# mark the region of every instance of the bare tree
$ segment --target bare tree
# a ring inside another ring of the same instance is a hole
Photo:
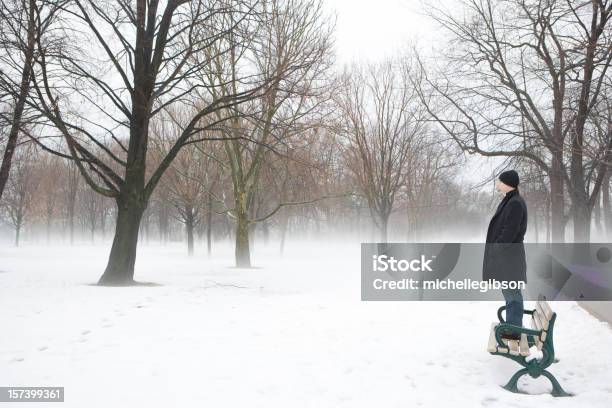
[[[427,132],[421,146],[410,155],[410,159],[406,164],[407,171],[404,204],[399,206],[398,211],[405,205],[409,223],[407,238],[418,242],[422,240],[421,234],[428,228],[430,232],[444,227],[445,217],[440,213],[448,212],[449,200],[453,201],[452,194],[449,198],[447,188],[454,178],[453,170],[458,166],[461,161],[456,148],[451,147],[437,132]]]
[[[600,217],[608,235],[612,230],[612,214],[610,206],[610,186],[612,171],[612,75],[608,75],[607,79],[603,85],[601,91],[601,97],[593,107],[589,113],[589,120],[587,124],[591,125],[587,130],[590,134],[584,138],[584,144],[581,150],[583,155],[587,158],[586,172],[587,190],[593,182],[597,183],[596,177],[602,177],[600,190],[595,198],[595,205],[599,206],[598,202],[601,201]],[[597,168],[601,162],[604,167],[597,173]],[[601,146],[608,146],[602,150]]]
[[[54,219],[59,215],[58,209],[61,197],[61,188],[62,166],[61,159],[56,156],[40,154],[40,167],[41,165],[39,194],[41,197],[45,221],[46,237],[47,243],[51,243],[51,233]]]
[[[95,243],[96,231],[99,231],[103,237],[104,227],[109,208],[107,198],[97,193],[91,189],[86,189],[83,193],[78,202],[79,205],[78,210],[83,225],[83,229],[89,231],[89,240],[91,243]]]
[[[225,211],[234,220],[236,225],[235,244],[236,267],[251,267],[249,229],[251,224],[263,221],[273,215],[278,209],[255,219],[249,216],[260,178],[261,170],[267,156],[279,146],[288,146],[313,124],[306,119],[317,111],[326,90],[325,81],[330,62],[332,24],[323,15],[323,9],[320,0],[275,0],[264,3],[264,8],[271,18],[266,24],[261,26],[250,44],[238,44],[232,36],[227,37],[230,53],[223,55],[217,52],[216,65],[216,75],[211,75],[209,82],[225,85],[221,89],[213,88],[215,92],[231,93],[239,83],[235,80],[243,75],[239,74],[243,66],[241,59],[245,57],[248,47],[254,49],[255,70],[264,76],[274,78],[270,92],[245,106],[231,109],[233,118],[224,131],[226,138],[224,142],[225,156],[222,161],[227,163],[228,171],[231,175],[233,202]],[[214,98],[221,96],[214,92]],[[247,115],[244,109],[250,110]]]
[[[316,219],[320,206],[346,198],[346,186],[340,185],[334,190],[324,182],[329,177],[330,165],[329,157],[321,151],[325,149],[332,149],[335,144],[335,135],[320,128],[316,127],[300,136],[300,143],[292,143],[290,147],[284,147],[283,154],[271,155],[262,166],[261,175],[261,183],[254,196],[251,219],[260,221],[265,242],[269,238],[271,226],[277,225],[280,235],[280,254],[283,255],[290,226],[293,220],[300,219],[306,224],[312,219]],[[259,223],[252,223],[253,228]],[[274,218],[268,216],[274,214]]]
[[[0,200],[9,177],[12,160],[17,144],[22,125],[28,121],[23,118],[26,107],[26,101],[29,95],[31,87],[32,68],[35,56],[37,42],[45,35],[47,30],[54,20],[55,14],[65,1],[31,0],[8,0],[0,2],[0,107],[7,104],[10,108],[5,111],[0,111],[0,114],[10,126],[6,143],[0,164]]]
[[[160,187],[166,191],[164,195],[166,202],[175,208],[176,220],[184,224],[187,238],[188,256],[194,255],[194,231],[202,221],[208,194],[208,189],[213,186],[208,184],[207,179],[215,173],[211,167],[212,158],[203,151],[203,147],[197,144],[192,144],[184,147],[162,178]],[[162,158],[164,153],[182,130],[177,125],[181,117],[189,116],[189,112],[174,112],[171,120],[163,121],[163,115],[158,116],[157,120],[152,129],[152,134],[154,147],[152,154]]]
[[[523,157],[533,161],[547,174],[550,185],[553,241],[565,241],[565,185],[569,186],[574,222],[575,240],[587,240],[590,227],[590,216],[593,202],[602,183],[603,161],[599,161],[595,167],[596,177],[589,190],[583,161],[584,127],[590,111],[598,99],[602,83],[606,77],[611,58],[609,21],[612,11],[611,2],[595,0],[574,5],[571,1],[479,0],[462,0],[459,5],[463,10],[462,14],[431,6],[428,13],[453,35],[453,39],[445,50],[445,65],[435,73],[421,59],[422,69],[420,96],[432,116],[467,153],[489,156]]]
[[[24,225],[33,214],[35,207],[35,194],[39,184],[39,174],[37,174],[36,159],[36,152],[31,145],[19,149],[16,153],[15,165],[7,184],[6,193],[0,204],[6,217],[15,230],[15,246],[19,246],[22,229]]]
[[[62,178],[64,181],[62,185],[63,206],[65,214],[65,219],[68,224],[70,246],[74,244],[75,232],[75,225],[77,202],[77,195],[81,187],[81,181],[78,169],[74,162],[67,162],[63,169],[64,173]]]
[[[571,50],[581,46],[582,50],[572,56],[575,62],[570,71],[570,79],[579,96],[575,102],[576,108],[571,120],[575,122],[572,127],[571,140],[570,178],[569,185],[572,198],[573,212],[574,242],[590,241],[592,211],[599,196],[602,185],[606,177],[608,163],[612,161],[612,134],[609,130],[598,138],[588,134],[588,127],[592,128],[590,133],[598,134],[597,126],[588,123],[592,118],[592,112],[599,100],[606,81],[610,84],[610,74],[608,73],[612,59],[612,1],[592,0],[589,8],[584,5],[574,5],[568,1],[568,6],[577,22],[581,24],[580,36],[570,44]],[[591,147],[596,147],[602,154],[590,155]],[[593,143],[596,139],[600,143]]]
[[[424,112],[417,100],[415,91],[408,80],[409,70],[401,69],[396,61],[388,60],[380,64],[370,65],[364,68],[354,67],[346,79],[345,91],[341,93],[338,99],[344,119],[342,133],[346,138],[346,164],[351,170],[358,184],[360,192],[366,199],[374,222],[380,232],[380,240],[386,243],[388,236],[388,226],[389,218],[394,210],[398,194],[407,182],[406,178],[424,138],[425,129]]]
[[[195,97],[199,90],[213,85],[202,81],[204,71],[210,68],[210,59],[229,50],[218,46],[221,39],[230,36],[248,38],[252,26],[265,17],[259,11],[259,2],[249,0],[226,2],[199,0],[171,0],[166,2],[142,0],[102,2],[74,0],[61,9],[66,18],[55,26],[55,32],[66,34],[51,41],[39,41],[37,64],[33,82],[36,95],[34,104],[61,136],[63,144],[39,143],[47,150],[73,160],[87,185],[95,191],[116,201],[117,209],[115,233],[107,266],[98,284],[105,285],[128,285],[133,283],[134,266],[141,219],[154,190],[182,147],[195,135],[227,118],[214,116],[216,112],[226,112],[229,108],[259,96],[267,91],[269,82],[260,76],[243,77],[240,88],[214,98]],[[194,112],[156,168],[147,168],[150,122],[155,116],[175,105],[186,105],[194,108]],[[62,147],[68,150],[69,155],[62,152]],[[216,120],[203,120],[213,116]]]

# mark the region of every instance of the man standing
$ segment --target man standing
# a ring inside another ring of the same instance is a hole
[[[519,176],[515,170],[509,170],[501,173],[496,183],[496,189],[504,196],[490,222],[487,233],[485,251],[483,262],[483,280],[493,279],[501,282],[518,281],[526,282],[526,265],[523,241],[527,226],[527,207],[518,190]],[[523,297],[520,289],[502,289],[502,293],[506,302],[506,322],[513,325],[522,326],[523,310]],[[509,339],[519,339],[521,334],[510,332],[504,332],[501,337]]]

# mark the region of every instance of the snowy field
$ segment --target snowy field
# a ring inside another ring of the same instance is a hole
[[[146,287],[113,288],[93,286],[104,269],[107,247],[44,247],[0,248],[0,386],[65,386],[65,403],[47,405],[73,407],[415,407],[515,407],[538,406],[573,407],[608,407],[612,398],[612,330],[572,303],[551,303],[560,316],[554,331],[559,362],[550,368],[567,391],[577,394],[573,398],[551,398],[547,379],[524,376],[518,386],[532,395],[515,395],[500,388],[520,366],[506,359],[486,353],[489,326],[499,304],[468,302],[360,302],[359,245],[331,243],[317,245],[294,243],[280,259],[276,245],[255,248],[253,259],[257,269],[234,269],[231,248],[218,248],[213,261],[198,253],[190,260],[183,245],[141,247],[135,279],[160,284]],[[43,407],[44,403],[6,405]]]

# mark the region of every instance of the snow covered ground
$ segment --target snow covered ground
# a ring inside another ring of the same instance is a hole
[[[233,269],[231,247],[217,248],[213,261],[200,254],[187,259],[183,245],[141,247],[137,264],[136,280],[155,282],[160,286],[113,288],[92,286],[104,269],[107,247],[0,247],[0,386],[65,386],[65,403],[47,405],[73,407],[399,407],[513,407],[536,406],[575,407],[607,407],[612,399],[612,330],[571,302],[551,304],[560,315],[555,330],[559,363],[550,368],[573,398],[551,398],[548,380],[523,377],[518,386],[532,395],[515,395],[500,388],[519,367],[516,363],[486,353],[489,325],[493,321],[498,303],[454,302],[360,302],[359,245],[335,242],[320,244],[294,243],[280,259],[275,245],[254,249],[255,269]]]

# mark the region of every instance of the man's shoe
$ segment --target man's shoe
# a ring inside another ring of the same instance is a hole
[[[507,332],[506,333],[502,333],[501,336],[502,339],[511,340],[520,340],[521,336],[519,333],[515,333]]]

